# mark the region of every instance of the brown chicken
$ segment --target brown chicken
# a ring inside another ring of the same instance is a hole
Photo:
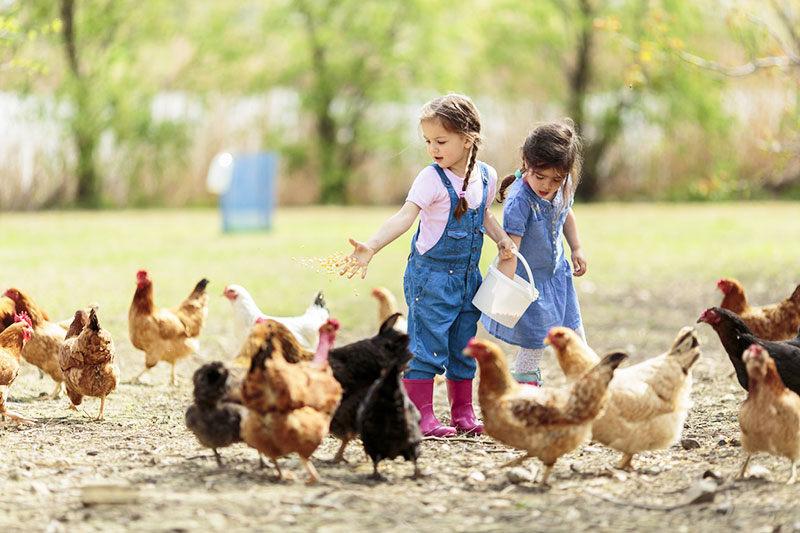
[[[48,397],[56,398],[60,395],[64,379],[58,360],[59,349],[65,337],[66,331],[56,323],[50,322],[47,314],[40,308],[36,304],[30,296],[16,288],[9,288],[4,294],[15,302],[16,312],[25,312],[30,318],[34,331],[30,341],[25,344],[21,356],[28,362],[38,367],[56,382],[56,386]]]
[[[700,356],[699,341],[694,328],[686,327],[681,329],[672,346],[666,353],[625,368],[617,369],[608,388],[609,396],[605,411],[592,423],[592,439],[624,453],[618,468],[628,469],[635,454],[642,451],[666,448],[679,437],[690,406],[690,394],[692,386],[691,368]],[[570,382],[574,382],[586,371],[598,363],[600,359],[572,329],[560,327],[551,328],[545,341],[554,348],[558,362]]]
[[[748,397],[742,405],[738,416],[741,432],[741,443],[747,457],[737,477],[746,477],[751,457],[760,451],[789,458],[792,464],[790,477],[786,484],[793,484],[797,477],[797,464],[800,459],[800,396],[785,387],[777,371],[774,361],[763,347],[753,344],[744,353],[743,358],[749,378]]]
[[[270,320],[256,324],[253,331],[261,335],[264,341],[258,352],[253,356],[251,365],[242,385],[242,397],[249,413],[242,423],[241,434],[245,443],[270,457],[280,478],[284,477],[276,459],[297,451],[309,475],[309,484],[317,481],[319,476],[309,458],[329,431],[330,421],[341,398],[342,387],[334,377],[328,365],[328,352],[339,323],[330,319],[320,329],[319,344],[313,361],[289,364],[283,356],[280,343],[275,332],[277,322]]]
[[[797,336],[800,325],[800,285],[797,286],[791,296],[775,304],[758,307],[750,307],[741,283],[731,278],[722,278],[717,283],[717,288],[724,294],[720,307],[738,314],[755,336],[763,340],[776,341],[788,340]]]
[[[266,335],[273,336],[277,339],[284,358],[288,363],[297,363],[301,361],[311,361],[315,354],[303,348],[297,339],[283,323],[272,320],[269,327],[260,326],[257,330],[252,328],[239,353],[232,363],[233,367],[241,367],[250,368],[253,356],[258,353],[265,341]],[[257,318],[255,324],[266,323],[272,319]]]
[[[22,313],[16,316],[17,321],[0,332],[0,418],[8,417],[19,422],[33,422],[18,414],[8,410],[6,404],[9,388],[18,376],[21,353],[25,344],[29,341],[34,332],[29,319],[26,314]]]
[[[601,413],[606,403],[608,386],[618,365],[627,357],[624,353],[617,352],[609,354],[590,370],[584,373],[570,388],[558,389],[547,389],[520,385],[512,379],[507,367],[505,356],[497,345],[491,342],[472,338],[463,352],[478,361],[480,377],[478,393],[486,434],[503,443],[527,451],[525,455],[502,466],[516,465],[531,457],[538,457],[546,467],[541,483],[546,484],[554,465],[559,457],[574,450],[590,436],[592,423]]]
[[[372,291],[372,295],[378,302],[378,325],[382,324],[391,316],[399,312],[397,301],[393,293],[386,288],[380,287],[375,287]],[[403,333],[407,333],[407,320],[402,316],[397,318],[393,328]]]
[[[0,297],[0,331],[3,331],[7,327],[13,324],[16,311],[14,300],[4,295]]]
[[[111,334],[100,326],[95,309],[92,307],[88,315],[82,310],[77,311],[59,353],[59,363],[64,374],[67,394],[71,401],[71,409],[77,410],[76,406],[81,404],[83,396],[100,397],[100,408],[97,420],[103,420],[105,397],[117,388],[120,373],[115,362],[115,349]]]
[[[160,361],[169,362],[172,366],[170,385],[176,385],[175,365],[178,360],[198,351],[199,345],[197,337],[205,323],[207,313],[208,295],[206,291],[207,279],[200,280],[187,298],[176,308],[159,308],[154,305],[153,296],[153,285],[146,270],[142,270],[137,273],[137,286],[129,312],[129,336],[134,347],[145,352],[145,369],[132,380],[136,383],[141,376]]]

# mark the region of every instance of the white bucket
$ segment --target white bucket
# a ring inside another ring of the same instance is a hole
[[[498,260],[497,256],[489,267],[488,271],[472,302],[481,311],[499,323],[509,328],[514,327],[531,303],[537,299],[539,295],[538,291],[535,287],[532,273],[524,257],[516,251],[513,252],[522,263],[528,275],[530,282],[515,274],[513,281],[496,268]]]

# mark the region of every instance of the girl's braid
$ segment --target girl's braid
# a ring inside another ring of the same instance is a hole
[[[453,213],[457,221],[460,221],[461,216],[468,210],[468,204],[465,196],[471,174],[476,162],[478,147],[477,143],[474,143],[470,151],[471,153],[468,165],[466,170],[461,193],[459,195],[459,200]]]

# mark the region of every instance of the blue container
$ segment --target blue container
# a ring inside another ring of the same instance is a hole
[[[227,189],[220,197],[220,206],[222,213],[223,231],[241,231],[269,229],[275,204],[277,172],[279,159],[277,154],[273,152],[261,152],[252,154],[238,154],[234,156],[233,168],[230,183]]]

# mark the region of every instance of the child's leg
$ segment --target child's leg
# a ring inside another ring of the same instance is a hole
[[[514,373],[512,375],[517,382],[534,384],[540,386],[542,384],[540,364],[544,349],[533,349],[520,347],[516,360]]]

